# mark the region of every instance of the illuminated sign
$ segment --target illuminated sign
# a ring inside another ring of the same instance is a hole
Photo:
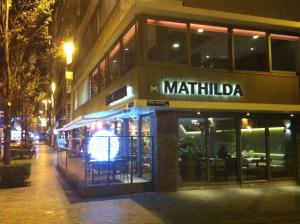
[[[113,161],[118,153],[119,151],[119,140],[114,133],[106,130],[99,130],[92,136],[89,142],[88,147],[88,152],[91,156],[91,158],[96,160],[99,161]]]
[[[162,83],[162,90],[163,94],[170,95],[177,95],[200,96],[229,96],[238,97],[243,96],[243,92],[241,87],[240,84],[224,83],[217,83],[202,81],[199,82],[195,81],[172,80],[171,80],[163,80]]]
[[[123,87],[118,89],[106,96],[106,105],[114,105],[128,99],[132,97],[132,87],[128,86],[123,86]]]

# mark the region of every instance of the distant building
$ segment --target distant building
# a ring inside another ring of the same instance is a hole
[[[299,103],[300,41],[300,3],[293,1],[274,0],[270,1],[216,0],[207,1],[187,0],[114,0],[92,1],[62,1],[57,6],[55,39],[68,30],[63,14],[75,22],[66,37],[75,40],[76,52],[72,67],[74,74],[71,92],[64,104],[58,104],[57,112],[65,110],[67,104],[70,108],[71,120],[62,126],[61,133],[67,133],[69,151],[59,151],[58,166],[66,172],[84,194],[110,194],[153,190],[158,191],[175,191],[184,186],[202,186],[220,183],[243,184],[252,181],[295,180],[299,175],[299,130],[297,119],[300,108]],[[60,78],[61,88],[65,88],[63,70],[55,75]],[[64,99],[62,94],[57,97],[59,101]]]

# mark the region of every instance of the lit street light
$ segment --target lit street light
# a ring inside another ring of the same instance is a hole
[[[74,49],[74,44],[71,42],[65,42],[64,45],[64,52],[66,56],[66,61],[67,65],[72,63],[72,57],[75,47]]]

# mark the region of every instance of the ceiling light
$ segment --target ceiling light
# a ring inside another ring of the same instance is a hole
[[[255,50],[252,46],[252,48],[250,48],[250,51],[254,51]]]
[[[248,116],[250,116],[250,113],[245,114]]]
[[[209,59],[211,57],[208,55],[206,55],[206,58]]]
[[[254,39],[258,39],[260,37],[258,35],[254,35],[253,38]]]
[[[200,115],[202,113],[199,111],[198,110],[197,115]]]
[[[173,48],[179,48],[180,46],[180,44],[179,43],[175,43],[171,46],[173,46]]]
[[[203,33],[204,31],[204,29],[198,29],[197,32],[199,33]]]
[[[123,49],[126,51],[129,51],[129,49],[127,48]]]

